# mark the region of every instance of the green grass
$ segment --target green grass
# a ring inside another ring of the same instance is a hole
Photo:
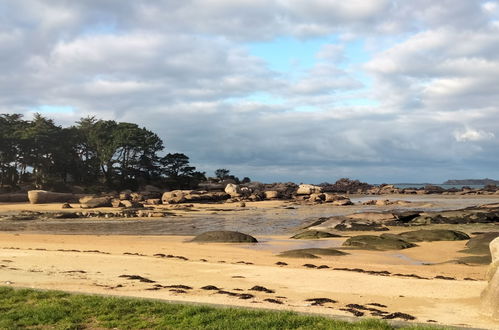
[[[291,312],[276,312],[272,311],[185,305],[148,300],[71,294],[57,291],[39,291],[27,289],[14,289],[6,287],[0,287],[0,329],[17,329],[21,328],[42,329],[75,329],[98,328],[139,329],[316,329],[395,329],[395,327],[385,322],[373,319],[367,319],[356,322],[341,321],[323,317],[302,315]],[[418,326],[404,327],[404,329],[437,329],[434,327]]]

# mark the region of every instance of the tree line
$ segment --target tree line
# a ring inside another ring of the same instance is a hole
[[[92,116],[82,118],[70,127],[62,127],[55,124],[53,120],[36,113],[32,120],[25,120],[21,114],[0,114],[0,187],[13,189],[24,185],[42,189],[64,190],[71,186],[79,185],[90,190],[129,189],[136,190],[140,185],[153,184],[157,186],[166,186],[173,189],[186,189],[196,187],[200,181],[206,180],[205,173],[197,171],[189,162],[189,157],[181,153],[169,153],[164,156],[159,154],[164,148],[163,141],[152,131],[132,123],[98,119]]]

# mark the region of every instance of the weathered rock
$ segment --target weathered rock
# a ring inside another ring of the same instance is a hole
[[[115,208],[119,208],[124,206],[121,201],[120,199],[113,199],[111,202],[112,207]]]
[[[353,205],[353,201],[352,203],[351,200],[347,198],[344,199],[336,200],[332,202],[332,205],[339,206],[344,206]]]
[[[28,194],[26,193],[8,193],[4,194],[0,194],[0,202],[8,203],[23,202],[28,202]]]
[[[64,209],[68,209],[73,207],[68,203],[66,202],[62,204],[61,208]]]
[[[322,188],[321,187],[308,184],[300,184],[296,192],[297,195],[309,195],[315,193],[320,193],[322,192]]]
[[[144,205],[136,201],[132,200],[124,200],[120,202],[125,208],[142,208],[143,206]]]
[[[230,198],[231,196],[224,192],[212,192],[189,190],[173,190],[175,191],[167,192],[163,193],[161,200],[163,204],[193,203],[194,202],[216,202],[225,200]]]
[[[236,184],[228,183],[230,184],[227,184],[224,190],[224,191],[232,197],[240,197],[241,195],[241,188]]]
[[[325,197],[326,196],[322,193],[312,193],[309,198],[309,201],[314,202],[320,202],[324,201]]]
[[[161,203],[161,199],[157,198],[153,198],[151,199],[147,199],[145,202],[145,204],[152,205],[160,205]]]
[[[366,212],[364,213],[357,213],[345,216],[348,217],[346,218],[352,219],[368,221],[383,223],[397,220],[397,217],[392,213],[384,213],[370,212]]]
[[[130,197],[133,202],[139,202],[144,200],[144,194],[140,192],[134,192],[130,194]]]
[[[161,199],[163,204],[176,204],[185,201],[184,196],[192,191],[188,190],[175,190],[168,192],[164,192]]]
[[[108,207],[112,206],[111,203],[112,198],[108,197],[99,197],[87,196],[79,199],[79,201],[81,208],[91,208],[104,207]]]
[[[467,234],[462,232],[453,230],[437,229],[431,230],[421,230],[405,232],[398,234],[400,236],[408,241],[414,242],[431,241],[447,241],[466,240],[470,238]]]
[[[208,242],[229,243],[257,243],[258,241],[253,237],[249,235],[243,233],[232,231],[209,231],[211,232],[206,232],[199,235],[195,237],[192,241],[195,242]]]
[[[226,200],[232,197],[228,194],[224,192],[201,192],[195,191],[192,193],[184,196],[185,202],[189,203],[200,202],[218,202]]]
[[[400,237],[396,237],[396,235],[384,234],[380,236],[368,235],[363,235],[355,236],[351,237],[344,242],[343,246],[360,249],[371,250],[397,250],[409,248],[417,246],[415,244],[411,243]]]
[[[334,229],[342,231],[388,231],[389,229],[378,222],[357,220],[346,219],[341,222],[334,227]]]
[[[333,184],[326,183],[320,185],[323,189],[324,192],[350,193],[359,193],[364,192],[373,187],[373,186],[366,183],[361,182],[358,180],[351,180],[347,178],[343,178],[338,180]]]
[[[69,202],[75,200],[75,195],[70,193],[60,193],[52,192],[41,190],[32,190],[28,192],[28,198],[31,204],[55,203]]]
[[[280,253],[278,256],[283,257],[295,258],[314,259],[318,259],[319,257],[311,253],[298,250],[288,250],[290,251],[285,251]]]
[[[480,234],[470,239],[466,244],[466,249],[462,251],[467,253],[476,254],[490,255],[490,244],[495,238],[499,237],[499,232],[489,232],[487,233]]]
[[[265,198],[266,199],[275,199],[279,198],[279,192],[274,190],[269,190],[271,191],[266,191],[264,192]]]
[[[131,199],[131,197],[132,191],[130,190],[123,190],[125,191],[121,191],[119,195],[119,199],[122,200],[127,200]]]
[[[349,254],[347,253],[336,249],[318,248],[308,248],[306,249],[297,249],[285,251],[279,254],[280,257],[285,257],[308,258],[316,258],[316,255],[335,256],[341,256]]]
[[[492,258],[492,262],[490,266],[487,274],[488,284],[486,288],[481,295],[481,310],[483,314],[496,320],[499,320],[499,238],[495,238],[490,244],[490,250]]]
[[[328,203],[342,200],[349,200],[347,197],[340,195],[332,193],[324,193],[324,201]]]
[[[303,232],[302,232],[295,235],[290,238],[295,239],[316,239],[325,238],[336,237],[340,237],[340,235],[332,234],[328,232],[315,230],[308,230]]]

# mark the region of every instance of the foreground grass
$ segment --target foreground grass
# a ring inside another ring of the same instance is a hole
[[[174,304],[158,301],[72,294],[56,291],[40,291],[25,289],[14,289],[6,287],[0,287],[0,329],[31,328],[79,329],[90,328],[108,328],[131,329],[149,328],[168,329],[326,329],[394,329],[394,327],[383,321],[369,319],[357,322],[347,322],[321,317],[300,315],[296,313],[211,307]],[[436,329],[432,327],[413,326],[405,329]]]

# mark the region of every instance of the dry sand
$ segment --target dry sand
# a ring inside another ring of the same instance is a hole
[[[352,316],[349,312],[340,310],[350,304],[358,304],[388,312],[401,312],[416,316],[416,322],[427,322],[451,325],[490,328],[499,328],[499,324],[479,314],[479,296],[486,284],[484,280],[486,266],[473,266],[448,262],[460,256],[466,241],[422,243],[417,247],[399,251],[371,251],[349,250],[350,255],[338,257],[323,256],[319,259],[299,259],[278,257],[277,253],[285,250],[311,246],[330,247],[339,246],[345,238],[320,239],[310,242],[290,239],[286,236],[256,236],[262,244],[204,244],[188,242],[193,236],[81,235],[64,235],[0,232],[0,285],[64,290],[78,292],[163,299],[168,300],[290,310],[301,312]],[[60,209],[60,205],[12,205],[0,205],[0,211],[32,209],[47,211]],[[230,292],[252,294],[256,297],[247,300],[200,289],[209,284]],[[312,298],[330,298],[338,302],[315,306],[305,300]],[[366,271],[386,271],[390,273],[384,276],[333,268],[357,268]],[[186,285],[193,289],[184,289],[185,293],[170,291],[175,288],[158,287],[153,285]],[[119,275],[138,275],[156,282],[146,283],[125,278]],[[283,208],[281,202],[262,203],[261,209],[273,210],[277,207]],[[270,289],[275,293],[267,293],[249,290],[257,285]],[[304,267],[303,264],[325,265],[330,268],[316,269]],[[282,304],[264,301],[269,298],[279,300]],[[367,306],[371,303],[383,304],[387,307]],[[279,261],[289,264],[283,267],[275,264]],[[455,279],[434,279],[437,275]],[[174,257],[159,257],[154,254],[170,255]],[[413,278],[406,275],[423,277],[428,279]],[[365,316],[370,316],[370,312],[365,310]],[[248,207],[259,207],[252,204]]]

